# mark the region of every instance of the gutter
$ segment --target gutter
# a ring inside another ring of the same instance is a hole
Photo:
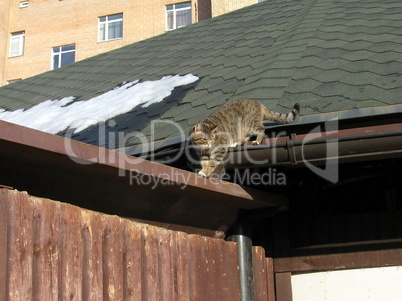
[[[308,164],[323,165],[331,163],[347,163],[391,158],[402,157],[402,125],[400,121],[402,116],[393,114],[376,119],[361,118],[330,124],[334,121],[321,122],[310,124],[290,124],[267,128],[266,135],[271,138],[264,139],[261,145],[254,145],[250,142],[246,145],[229,149],[226,165],[227,169],[278,166],[304,167]],[[149,154],[147,158],[163,164],[168,163],[164,160],[174,157],[181,151],[185,144],[179,143],[167,146]],[[185,138],[177,141],[185,141]],[[277,137],[278,133],[282,135]]]
[[[402,156],[402,113],[397,112],[391,113],[394,108],[402,110],[402,105],[377,108],[357,109],[343,112],[306,116],[302,116],[291,124],[267,126],[265,131],[268,138],[263,140],[262,145],[255,145],[249,144],[229,149],[226,166],[228,169],[273,166],[283,166],[304,167],[308,164],[323,165],[331,162],[344,163],[391,158]],[[147,154],[142,154],[146,158],[159,163],[175,165],[175,162],[169,162],[170,158],[175,158],[186,146],[186,137],[176,137],[157,142],[158,148],[149,149]],[[135,146],[129,150],[134,153],[143,147]],[[330,156],[331,150],[335,150],[336,156]],[[338,119],[338,115],[344,119]]]
[[[265,123],[267,135],[271,131],[281,132],[279,131],[293,132],[298,133],[293,128],[312,128],[315,126],[324,124],[331,121],[336,120],[341,124],[369,123],[375,120],[380,120],[385,121],[391,119],[397,119],[401,120],[402,116],[402,104],[398,104],[396,105],[389,105],[378,107],[372,107],[346,110],[333,112],[308,115],[304,115],[299,117],[293,122],[289,124],[281,124]],[[166,151],[167,155],[174,153],[174,149],[181,148],[185,143],[187,139],[187,136],[177,136],[151,142],[152,143],[134,145],[115,150],[130,155],[139,156],[149,152],[149,157],[155,156],[159,153]]]
[[[333,161],[340,163],[345,163],[398,157],[402,157],[402,123],[394,123],[392,124],[380,125],[330,131],[321,131],[304,134],[291,133],[290,135],[277,138],[269,138],[264,140],[262,144],[257,146],[251,145],[247,145],[231,149],[231,155],[237,161],[229,160],[227,168],[241,168],[256,167],[255,162],[259,162],[258,167],[289,165],[304,167],[306,163],[313,163],[318,165],[327,164]],[[334,155],[331,155],[331,149]]]

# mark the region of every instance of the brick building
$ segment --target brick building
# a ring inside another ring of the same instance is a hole
[[[173,29],[193,23],[243,7],[258,2],[257,0],[192,0],[185,2],[181,0],[126,0],[110,1],[88,0],[84,1],[76,0],[39,0],[33,1],[25,0],[4,0],[0,5],[0,86],[14,81],[32,76],[77,61],[157,35]]]

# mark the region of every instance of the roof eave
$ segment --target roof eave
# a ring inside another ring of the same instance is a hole
[[[135,218],[221,231],[225,231],[235,222],[239,210],[272,207],[284,209],[287,205],[287,200],[278,196],[247,188],[235,184],[214,179],[205,179],[193,173],[75,141],[5,122],[0,120],[0,155],[4,162],[0,176],[1,183],[21,190],[25,190],[34,195],[71,203],[93,210]]]

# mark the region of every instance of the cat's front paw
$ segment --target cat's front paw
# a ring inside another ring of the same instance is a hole
[[[207,174],[202,170],[198,172],[199,175],[203,177],[207,178],[211,175],[209,174],[210,175]]]

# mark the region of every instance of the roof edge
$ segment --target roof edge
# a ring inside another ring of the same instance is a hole
[[[371,117],[390,114],[397,113],[402,113],[402,104],[398,104],[394,105],[388,105],[377,107],[356,108],[354,109],[338,111],[316,114],[301,116],[294,121],[291,125],[296,124],[306,124],[330,121],[336,119],[341,120],[345,120],[359,118]]]
[[[119,185],[129,185],[131,190],[139,189],[148,195],[150,200],[157,200],[166,194],[185,197],[191,200],[214,203],[218,202],[235,208],[248,209],[275,206],[286,206],[286,200],[281,197],[264,193],[260,191],[241,187],[236,184],[215,179],[206,179],[194,173],[120,153],[73,140],[24,127],[0,120],[0,145],[4,146],[0,152],[0,155],[30,161],[35,159],[35,165],[43,163],[53,167],[85,173],[91,175],[95,174],[99,177],[120,183]],[[143,183],[125,181],[131,176],[144,179]],[[162,184],[155,190],[157,183]],[[204,199],[203,195],[208,195],[208,199]]]
[[[310,125],[312,124],[323,123],[334,120],[345,121],[352,121],[355,119],[377,117],[382,115],[386,115],[402,113],[402,104],[398,104],[396,105],[389,105],[378,107],[359,108],[347,110],[301,116],[299,116],[294,122],[287,124],[281,124],[266,122],[264,124],[267,130],[274,130],[277,128],[285,129],[295,126]],[[184,136],[178,136],[155,141],[145,144],[140,144],[116,150],[116,151],[135,156],[139,156],[159,151],[178,145],[185,143],[188,138],[188,134]]]

